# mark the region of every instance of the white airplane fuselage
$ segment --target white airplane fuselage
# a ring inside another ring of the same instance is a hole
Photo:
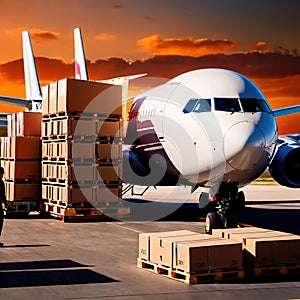
[[[130,112],[130,118],[127,135],[127,143],[133,144],[131,148],[145,165],[153,157],[152,163],[157,167],[164,169],[163,185],[168,185],[168,177],[172,183],[178,178],[177,184],[188,184],[209,187],[214,186],[221,182],[235,184],[239,187],[244,186],[259,177],[269,164],[275,150],[277,138],[277,127],[275,119],[262,92],[248,79],[242,75],[231,71],[220,69],[202,69],[183,74],[154,89],[148,91],[136,97]],[[137,134],[132,134],[135,130]]]

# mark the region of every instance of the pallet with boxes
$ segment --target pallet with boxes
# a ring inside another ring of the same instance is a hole
[[[174,231],[154,233],[143,233],[139,235],[139,254],[136,265],[140,268],[181,281],[187,284],[241,279],[244,275],[242,260],[242,242],[230,241],[220,238],[215,238],[209,235],[201,234],[185,230]]]
[[[247,227],[245,228],[221,229],[214,229],[211,234],[215,237],[221,237],[229,240],[242,242],[243,258],[244,266],[246,274],[250,276],[266,276],[289,275],[300,274],[300,236],[289,233],[279,231],[253,227]]]
[[[257,278],[263,276],[275,276],[300,275],[300,236],[278,231],[270,230],[254,227],[247,227],[245,228],[221,229],[214,229],[211,235],[206,235],[184,230],[164,232],[142,233],[139,236],[139,252],[136,265],[140,268],[181,281],[188,284],[241,279],[245,277],[250,278]]]
[[[41,131],[41,113],[27,112],[14,113],[8,117],[8,137],[1,137],[1,166],[5,169],[4,178],[6,192],[6,196],[8,203],[6,214],[27,214],[33,210],[39,210],[41,199],[40,163],[41,155],[40,137]]]
[[[45,210],[52,215],[64,220],[74,218],[113,217],[127,216],[130,212],[129,208],[123,206],[122,199],[122,138],[121,129],[122,125],[121,92],[120,87],[100,83],[68,79],[64,79],[43,87],[42,142],[42,198],[45,204]],[[96,101],[96,108],[88,108],[92,101]]]

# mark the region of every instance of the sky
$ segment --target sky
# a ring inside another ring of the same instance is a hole
[[[43,1],[27,0],[14,1],[0,0],[1,13],[0,40],[0,94],[18,97],[25,97],[22,55],[21,33],[24,29],[30,31],[41,86],[66,77],[74,77],[73,29],[80,26],[83,36],[89,77],[93,80],[146,72],[152,77],[171,78],[181,73],[195,69],[209,67],[219,67],[234,70],[248,77],[256,83],[268,100],[272,108],[300,104],[300,1],[296,0],[157,0],[62,0]],[[292,116],[278,118],[279,134],[300,132],[300,114]],[[0,111],[14,112],[15,108],[5,105],[0,105]]]

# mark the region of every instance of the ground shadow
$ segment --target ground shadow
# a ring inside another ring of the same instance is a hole
[[[70,260],[48,260],[46,261],[9,262],[0,263],[0,288],[32,287],[42,286],[63,285],[86,284],[93,284],[117,282],[119,281],[85,268],[89,266]]]

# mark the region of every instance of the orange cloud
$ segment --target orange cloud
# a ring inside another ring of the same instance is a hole
[[[252,50],[261,51],[262,51],[266,50],[267,42],[263,41],[259,42],[257,42],[252,48]]]
[[[96,34],[95,39],[98,40],[105,41],[110,40],[114,40],[118,37],[116,35],[105,33],[101,33],[97,35]]]
[[[163,39],[158,35],[153,35],[139,40],[138,39],[137,43],[142,51],[149,52],[154,54],[165,55],[177,55],[196,56],[200,56],[215,53],[226,52],[236,47],[232,42],[226,39],[222,40],[200,39],[193,40],[191,37],[181,38],[169,38]]]

